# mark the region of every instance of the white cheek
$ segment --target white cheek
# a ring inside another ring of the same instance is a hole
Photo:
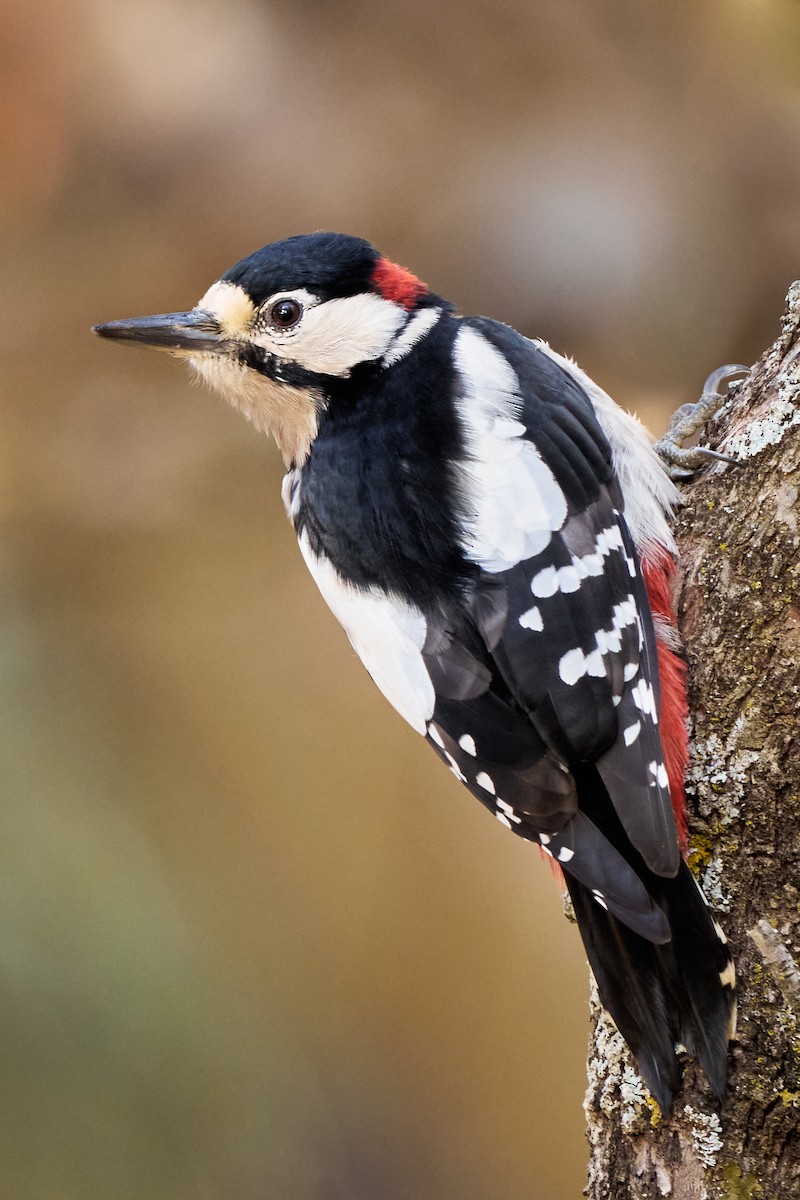
[[[282,334],[268,330],[257,333],[253,340],[269,352],[297,363],[311,371],[334,376],[346,376],[358,363],[376,360],[383,356],[396,334],[407,318],[406,310],[394,303],[374,294],[362,294],[318,303],[306,309],[297,329]],[[299,298],[300,293],[291,293]]]

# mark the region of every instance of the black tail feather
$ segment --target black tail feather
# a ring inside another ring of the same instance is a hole
[[[567,884],[589,961],[596,979],[600,997],[632,1051],[644,1080],[663,1112],[668,1112],[680,1083],[680,1068],[674,1045],[680,1043],[699,1060],[715,1094],[721,1098],[725,1090],[728,1042],[734,1002],[732,959],[689,868],[682,862],[677,875],[671,879],[654,875],[645,868],[640,874],[648,892],[667,916],[672,940],[659,946],[637,934],[598,904],[591,892],[567,874]]]

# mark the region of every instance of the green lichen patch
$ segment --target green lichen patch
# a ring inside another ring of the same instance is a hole
[[[722,1170],[722,1177],[721,1200],[759,1200],[763,1195],[762,1187],[755,1176],[751,1174],[743,1175],[740,1167],[734,1163],[726,1163]]]

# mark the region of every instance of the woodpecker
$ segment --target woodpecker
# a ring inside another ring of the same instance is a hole
[[[668,1112],[681,1078],[680,1048],[698,1058],[717,1097],[725,1091],[727,1047],[735,1015],[733,962],[724,937],[687,865],[683,781],[687,761],[686,688],[670,597],[677,553],[669,522],[678,495],[642,427],[571,361],[493,319],[467,316],[357,236],[317,232],[269,244],[231,267],[190,311],[98,324],[98,335],[166,349],[179,356],[259,428],[273,435],[287,467],[282,497],[311,575],[378,688],[467,788],[505,827],[538,846],[560,866],[602,1002],[630,1047],[645,1082],[662,1110]]]

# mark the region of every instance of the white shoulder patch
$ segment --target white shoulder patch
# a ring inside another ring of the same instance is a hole
[[[546,342],[536,339],[534,345],[553,359],[574,378],[590,399],[598,421],[610,445],[615,472],[620,482],[625,502],[625,519],[638,550],[646,555],[647,542],[658,542],[672,553],[677,552],[669,521],[673,510],[679,502],[679,494],[652,448],[646,429],[637,418],[620,407],[571,360],[553,351]]]
[[[304,559],[323,597],[343,627],[354,649],[379,689],[403,718],[418,732],[424,735],[435,706],[435,692],[421,654],[427,632],[426,620],[418,610],[398,598],[389,597],[376,589],[364,590],[354,588],[346,583],[328,560],[313,553],[305,536],[300,536],[299,543]]]
[[[474,522],[464,532],[466,554],[489,572],[500,572],[542,551],[548,545],[552,533],[561,528],[568,514],[565,495],[531,441],[524,437],[525,427],[519,420],[521,406],[518,377],[504,356],[478,331],[467,326],[461,329],[455,343],[455,362],[463,382],[463,394],[456,398],[456,407],[465,431],[469,459],[460,465]]]

